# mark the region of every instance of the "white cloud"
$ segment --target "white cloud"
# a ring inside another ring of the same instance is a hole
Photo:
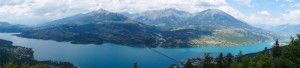
[[[282,24],[284,23],[279,19],[281,18],[272,17],[264,15],[257,14],[254,14],[250,15],[246,18],[244,19],[248,22],[252,22],[248,24],[250,24],[257,25],[255,24],[266,25],[274,25],[272,26]]]
[[[90,8],[96,6],[96,5],[92,3],[97,3],[94,1],[90,0],[86,1],[76,0],[23,0],[22,3],[18,3],[10,4],[11,3],[15,1],[22,1],[20,0],[11,0],[12,2],[5,2],[5,3],[0,0],[0,3],[4,3],[2,4],[4,5],[0,6],[0,21],[4,21],[9,22],[15,24],[22,24],[33,25],[37,24],[42,23],[56,19],[80,13],[89,11]]]
[[[244,19],[248,22],[252,22],[249,24],[259,24],[270,25],[274,25],[272,26],[276,25],[289,24],[300,24],[300,10],[292,10],[285,14],[283,14],[277,17],[270,16],[258,14],[253,14],[246,18]]]
[[[0,8],[1,6],[12,5],[20,4],[24,3],[24,0],[0,0]]]
[[[188,0],[190,1],[184,0],[153,0],[150,2],[147,0],[134,0],[136,1],[130,0],[125,0],[125,2],[118,2],[114,1],[114,4],[117,4],[117,6],[105,7],[112,5],[108,1],[101,3],[102,4],[98,7],[106,9],[110,11],[121,12],[125,11],[128,12],[141,12],[149,10],[154,10],[168,8],[175,8],[181,10],[187,11],[192,13],[202,11],[208,9],[219,9],[224,11],[232,15],[237,18],[242,18],[246,16],[238,10],[231,7],[227,4],[225,0]]]
[[[284,4],[280,4],[280,7],[285,7],[285,5]]]
[[[153,10],[167,8],[175,8],[192,12],[194,12],[205,9],[210,8],[218,7],[219,6],[226,5],[226,4],[225,0],[188,0],[190,1],[184,0],[151,0],[151,2],[148,1],[150,0],[110,0],[104,1],[106,0],[101,0],[100,3],[99,8],[103,8],[112,11],[121,11],[138,12],[142,12],[148,10]],[[110,5],[113,4],[114,4],[114,6]]]
[[[249,7],[252,7],[252,0],[234,0],[236,1],[244,4]]]
[[[242,20],[248,16],[245,15],[240,11],[229,6],[221,6],[215,9],[219,9],[233,16],[238,19]]]
[[[154,10],[168,8],[174,8],[187,11],[190,12],[196,12],[211,8],[215,8],[223,10],[230,13],[231,14],[241,15],[242,14],[238,14],[238,10],[232,8],[232,7],[228,6],[225,0],[188,0],[190,1],[184,0],[150,0],[152,1],[146,0],[0,0],[0,21],[6,21],[11,23],[24,24],[36,24],[45,22],[53,20],[72,15],[99,9],[101,8],[105,9],[109,11],[118,12],[141,12],[149,10]]]
[[[300,7],[300,3],[295,3],[297,4],[290,5],[290,7]]]
[[[291,11],[287,14],[283,14],[283,16],[282,20],[285,22],[292,24],[300,24],[300,10],[293,10]]]
[[[267,11],[262,11],[258,13],[260,14],[253,14],[248,16],[244,14],[240,11],[228,5],[225,0],[169,0],[150,0],[152,1],[146,0],[22,0],[4,0],[7,1],[12,1],[10,2],[5,2],[5,4],[3,0],[0,0],[0,21],[5,21],[16,24],[27,24],[32,25],[42,23],[61,18],[80,13],[88,12],[102,8],[113,12],[141,12],[149,10],[155,10],[167,8],[175,8],[180,10],[184,10],[190,12],[197,12],[202,11],[206,9],[220,9],[241,20],[243,20],[251,24],[264,23],[268,24],[284,22],[281,20],[289,21],[287,20],[289,19],[279,18],[274,18],[270,17],[271,13]],[[251,7],[251,0],[240,0],[242,4],[246,4]],[[292,13],[286,14],[282,17],[286,17],[288,18],[293,17],[294,12],[290,12]],[[299,17],[297,17],[292,21],[288,22],[292,22],[296,23]]]
[[[266,15],[270,15],[272,14],[268,11],[261,11],[257,13],[260,13],[258,14]]]

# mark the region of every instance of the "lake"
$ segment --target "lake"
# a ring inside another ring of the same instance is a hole
[[[34,59],[39,60],[46,60],[63,61],[70,62],[81,68],[91,68],[92,64],[96,68],[133,68],[133,63],[138,62],[138,67],[143,68],[165,68],[169,65],[174,64],[179,64],[179,63],[164,56],[155,52],[150,49],[142,47],[125,46],[113,44],[106,43],[101,45],[85,44],[72,44],[69,42],[58,42],[50,40],[45,40],[31,39],[12,36],[13,33],[0,33],[0,39],[3,39],[11,41],[17,46],[22,46],[32,48],[34,52]],[[227,53],[232,52],[235,56],[241,49],[244,54],[257,52],[262,50],[266,47],[270,48],[273,47],[269,44],[274,41],[267,41],[269,42],[264,42],[257,44],[246,45],[229,47],[223,46],[207,46],[191,48],[174,48],[170,49],[162,48],[152,48],[155,50],[173,58],[177,60],[186,60],[189,58],[203,57],[204,53],[209,52],[213,56],[217,56],[220,52]]]

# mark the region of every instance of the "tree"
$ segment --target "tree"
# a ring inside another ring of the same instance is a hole
[[[47,64],[37,63],[39,64],[35,64],[32,68],[47,68]]]
[[[268,53],[268,49],[269,48],[265,47],[262,53],[264,53],[268,54],[269,52]]]
[[[243,61],[242,60],[243,54],[241,50],[236,57],[236,61],[239,63]]]
[[[239,51],[238,56],[237,54],[235,60],[237,60],[232,62],[234,63],[231,63],[230,67],[233,68],[243,68],[243,62],[242,64],[243,57],[242,59],[243,55],[242,51]]]
[[[251,58],[247,56],[248,57],[244,57],[242,61],[242,66],[243,64],[242,68],[246,68],[250,67],[250,63],[252,63],[251,59],[252,60]]]
[[[225,58],[224,67],[225,68],[230,68],[230,66],[233,61],[233,57],[231,53],[228,53]]]
[[[251,67],[256,68],[275,68],[274,61],[273,63],[273,58],[265,53],[260,53],[251,58],[251,62],[252,61],[249,66],[249,67],[253,68]]]
[[[194,67],[190,59],[189,59],[184,66],[184,68],[194,68]]]
[[[291,39],[291,43],[295,41],[295,38],[291,36],[290,39]]]
[[[213,67],[212,63],[211,63],[213,58],[210,56],[210,53],[205,53],[205,57],[203,63],[203,68],[212,68]]]
[[[232,63],[231,64],[230,68],[243,68],[243,67],[242,63],[239,63],[236,61]]]
[[[291,61],[285,58],[281,57],[280,58],[276,65],[276,68],[296,68],[295,65],[297,64],[295,64]]]
[[[279,44],[278,40],[277,39],[272,49],[272,56],[275,57],[280,57],[281,56],[281,52],[282,52],[280,47]]]
[[[14,61],[13,60],[9,60],[4,66],[4,68],[17,68],[18,65],[14,63]]]
[[[133,68],[138,68],[137,62],[135,63],[134,64]]]
[[[224,64],[224,58],[222,52],[221,52],[216,60],[217,62],[217,64],[218,68],[223,68]]]
[[[265,47],[263,51],[260,53],[270,56],[271,56],[270,52],[271,54],[270,49],[269,51],[267,47]]]
[[[20,68],[31,68],[31,66],[30,65],[26,63],[22,63]]]
[[[300,68],[300,64],[299,66],[300,62],[300,56],[299,58],[300,54],[300,39],[299,41],[300,37],[300,34],[298,34],[297,37],[297,39],[294,39],[292,36],[292,39],[290,40],[292,40],[288,46],[284,49],[283,57],[288,61],[291,63],[288,65],[292,65],[292,67],[299,68]]]

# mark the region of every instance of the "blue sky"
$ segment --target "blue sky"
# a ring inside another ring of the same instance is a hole
[[[299,12],[296,10],[300,10],[300,1],[298,0],[226,0],[227,3],[232,7],[240,11],[247,16],[254,16],[254,17],[266,19],[267,20],[259,20],[259,19],[247,21],[248,22],[251,24],[268,24],[272,25],[287,24],[299,24],[300,21],[294,19],[300,19]],[[276,20],[282,20],[280,21],[274,21]],[[268,20],[272,20],[273,21],[268,21]],[[295,13],[290,13],[293,12]],[[288,19],[283,19],[286,18]]]
[[[248,5],[244,3],[240,3],[236,1],[232,0],[227,0],[228,4],[234,8],[238,9],[246,14],[252,14],[253,12],[264,11],[268,11],[268,12],[273,14],[275,16],[280,16],[282,14],[290,12],[288,11],[296,10],[300,9],[300,1],[298,0],[251,0],[251,1],[250,5]]]
[[[300,24],[300,0],[150,0],[152,1],[146,0],[0,0],[0,21],[11,22],[9,23],[17,24],[34,25],[39,24],[61,18],[69,16],[80,13],[84,13],[102,8],[113,12],[141,12],[149,10],[156,10],[168,8],[174,8],[185,11],[193,13],[202,11],[206,9],[219,9],[224,11],[230,14],[238,19],[246,22],[253,25],[270,25],[293,24]]]

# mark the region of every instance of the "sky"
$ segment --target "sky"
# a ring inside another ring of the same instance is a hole
[[[81,13],[84,13],[100,9],[104,9],[113,12],[129,12],[134,13],[141,12],[149,10],[157,10],[169,8],[174,8],[180,10],[182,10],[193,13],[200,12],[207,9],[219,9],[224,11],[238,19],[252,25],[270,25],[275,26],[273,25],[292,24],[300,24],[300,0],[0,0],[0,22],[8,22],[14,24],[35,25],[47,22],[66,17]]]

